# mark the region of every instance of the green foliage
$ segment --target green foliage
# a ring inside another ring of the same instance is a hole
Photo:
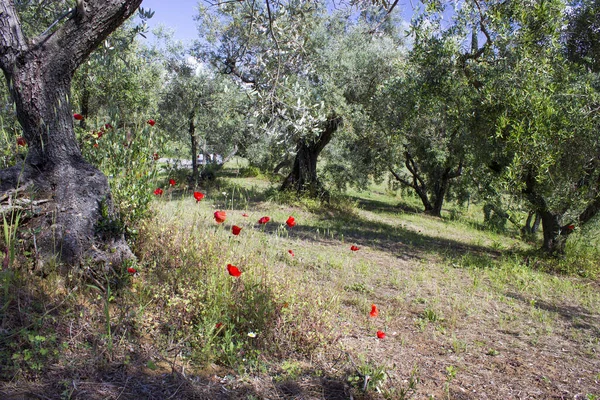
[[[308,211],[319,214],[324,212],[334,213],[341,218],[349,218],[356,215],[357,211],[357,201],[343,194],[334,192],[329,194],[328,197],[316,198],[308,193],[299,193],[288,191],[281,191],[275,188],[267,191],[267,196],[269,200],[282,204],[286,204],[292,206],[304,208]]]
[[[3,240],[9,261],[8,265],[11,265],[15,258],[15,251],[16,247],[17,235],[19,228],[19,224],[21,220],[22,212],[19,210],[10,212],[8,219],[7,216],[8,212],[3,212],[2,214]]]
[[[76,5],[76,0],[46,1],[42,2],[34,0],[23,0],[14,2],[22,22],[22,28],[24,33],[28,38],[32,38],[43,33],[47,29],[50,31],[58,29],[66,19],[70,17]]]
[[[569,10],[567,17],[568,23],[565,34],[565,44],[568,59],[572,61],[583,65],[595,72],[600,72],[600,22],[597,15],[600,11],[600,3],[596,0],[579,0],[577,1],[572,1],[572,6]]]
[[[231,82],[228,78],[218,74],[206,64],[202,64],[191,58],[189,49],[184,48],[181,43],[173,41],[169,34],[158,30],[156,33],[161,40],[160,47],[152,48],[151,55],[164,65],[166,77],[164,87],[160,102],[161,118],[171,140],[178,145],[178,156],[189,159],[200,153],[206,158],[209,154],[219,154],[224,157],[245,148],[248,144],[249,138],[253,138],[250,129],[252,117],[248,110],[250,100],[247,90]]]
[[[108,177],[116,213],[118,221],[105,221],[103,227],[107,231],[123,230],[130,234],[134,233],[139,223],[150,215],[149,205],[155,196],[153,192],[157,186],[158,165],[153,154],[160,154],[164,140],[158,131],[157,127],[150,126],[145,119],[138,117],[138,122],[133,119],[126,121],[102,121],[91,131],[77,130],[80,144],[84,157],[97,167]],[[110,215],[109,211],[104,207],[104,213]]]
[[[17,140],[22,134],[22,129],[17,120],[14,105],[4,79],[0,83],[0,113],[0,169],[4,169],[15,165],[19,160],[23,160],[26,156],[27,152],[27,146],[19,146]]]
[[[545,2],[516,2],[488,5],[489,24],[486,28],[493,36],[473,69],[479,78],[481,103],[477,112],[483,117],[478,120],[478,131],[487,136],[486,151],[477,153],[481,165],[493,170],[502,182],[501,188],[517,198],[527,200],[533,210],[547,215],[546,222],[555,219],[555,223],[543,227],[547,246],[562,243],[560,227],[575,222],[588,223],[590,216],[600,211],[596,199],[600,190],[597,163],[598,145],[597,138],[598,120],[597,105],[600,101],[596,76],[586,72],[566,58],[561,33],[566,15],[565,2],[556,0]]]
[[[600,276],[600,231],[598,227],[597,217],[595,222],[578,232],[572,234],[566,244],[564,256],[554,260],[546,260],[546,270],[568,275],[577,275],[588,278],[594,279]]]
[[[356,366],[355,372],[348,377],[348,381],[352,386],[365,392],[375,391],[377,392],[381,392],[388,378],[388,375],[384,366],[377,365],[363,360],[361,360],[360,364]]]
[[[138,34],[144,31],[144,18],[141,25],[136,26],[131,23],[126,23],[110,35],[90,56],[89,60],[79,68],[73,78],[72,91],[72,107],[86,118],[78,123],[81,128],[87,129],[87,121],[111,115],[114,121],[129,121],[132,115],[145,115],[150,118],[157,118],[157,111],[158,94],[161,90],[162,76],[161,66],[147,55],[148,50],[136,40]]]
[[[325,121],[337,117],[347,121],[352,113],[361,113],[361,106],[373,93],[379,81],[394,68],[392,60],[397,53],[397,40],[366,33],[373,27],[361,20],[355,22],[348,13],[340,12],[328,16],[324,2],[308,3],[290,1],[279,3],[270,13],[263,5],[239,3],[222,6],[214,16],[212,9],[201,10],[202,25],[207,31],[208,46],[200,50],[219,67],[222,73],[228,74],[252,88],[255,121],[252,121],[254,132],[253,142],[249,142],[244,151],[252,163],[270,171],[283,160],[292,166],[292,161],[299,149],[319,143]],[[342,134],[338,129],[334,135]],[[247,20],[255,21],[248,25]]]
[[[56,347],[56,336],[54,335],[48,337],[37,334],[35,331],[23,331],[21,334],[21,348],[15,351],[12,355],[11,359],[14,367],[21,368],[39,373],[43,371],[48,365],[58,354]]]
[[[261,176],[261,172],[259,168],[255,166],[248,166],[241,169],[240,169],[239,173],[240,177],[257,177]]]

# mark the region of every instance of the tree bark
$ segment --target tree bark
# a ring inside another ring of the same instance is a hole
[[[405,154],[405,165],[412,177],[412,182],[405,179],[393,170],[393,169],[390,165],[389,169],[393,176],[401,183],[408,187],[412,188],[417,194],[421,200],[424,207],[424,212],[428,213],[433,210],[433,206],[430,201],[427,193],[427,189],[426,185],[418,171],[418,166],[408,151]]]
[[[436,217],[441,218],[441,212],[446,193],[449,187],[450,175],[450,169],[446,168],[442,173],[440,179],[434,182],[433,195],[433,205],[432,209],[427,212],[428,214]]]
[[[429,214],[441,218],[441,212],[443,203],[446,195],[450,187],[450,181],[462,175],[462,160],[453,172],[451,166],[444,169],[439,180],[434,183],[434,195],[433,208]]]
[[[6,191],[28,182],[33,182],[38,190],[53,196],[55,205],[50,221],[38,240],[42,258],[48,258],[58,254],[67,265],[75,265],[86,259],[109,263],[114,263],[133,256],[123,238],[103,237],[96,229],[101,218],[110,216],[112,205],[107,179],[102,173],[83,159],[74,134],[72,112],[69,100],[72,78],[75,71],[101,42],[133,13],[137,10],[142,0],[79,0],[71,16],[57,29],[28,41],[24,36],[13,1],[0,0],[0,66],[4,73],[28,147],[28,153],[24,165],[11,168],[0,172],[0,191]]]
[[[545,200],[536,190],[536,186],[535,177],[533,171],[528,171],[525,180],[526,185],[524,191],[524,193],[529,201],[534,207],[535,211],[538,213],[541,220],[543,235],[543,239],[542,250],[552,255],[559,255],[564,253],[567,236],[574,230],[569,229],[568,225],[562,226],[560,224],[561,214],[553,212],[549,209]]]
[[[450,181],[462,174],[462,163],[461,161],[455,171],[448,167],[444,169],[439,178],[432,183],[428,184],[419,171],[418,165],[410,152],[405,151],[405,165],[412,177],[412,181],[408,181],[394,171],[392,167],[387,168],[398,181],[406,186],[410,187],[417,193],[423,204],[425,213],[429,215],[441,218],[441,212],[445,196],[450,186]],[[431,191],[433,199],[430,199],[428,186],[433,186]]]
[[[541,211],[540,212],[543,234],[543,244],[542,249],[549,254],[559,254],[563,253],[566,240],[566,236],[562,235],[559,216],[547,210]]]
[[[314,141],[308,141],[303,139],[298,142],[297,151],[292,169],[290,173],[284,181],[280,190],[294,190],[298,192],[305,192],[312,196],[319,196],[326,193],[319,180],[317,174],[317,162],[320,154],[326,145],[330,142],[338,128],[342,122],[342,118],[337,116],[331,116],[325,123],[320,135]]]
[[[192,186],[195,186],[197,184],[199,176],[198,170],[197,155],[197,138],[195,133],[196,129],[194,119],[195,115],[195,111],[192,111],[189,116],[189,129],[188,131],[190,136],[191,144],[192,166]]]

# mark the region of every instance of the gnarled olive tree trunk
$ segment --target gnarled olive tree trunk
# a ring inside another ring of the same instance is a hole
[[[536,185],[535,175],[533,171],[528,171],[525,177],[525,185],[524,193],[529,201],[533,206],[536,213],[539,214],[541,220],[543,233],[543,239],[542,250],[549,254],[556,255],[564,253],[567,238],[573,231],[573,225],[569,224],[565,225],[561,225],[561,219],[564,213],[560,212],[554,212],[549,208],[547,203],[543,196],[538,193]],[[583,214],[579,217],[579,222],[583,224],[588,221],[585,217],[586,209]],[[593,203],[600,203],[600,200]]]
[[[332,116],[327,119],[319,136],[313,140],[303,139],[298,142],[297,151],[292,169],[290,173],[282,184],[281,190],[294,190],[298,192],[306,192],[314,196],[323,194],[324,190],[317,176],[317,165],[318,157],[326,145],[330,142],[338,128],[342,122],[342,118],[337,116]]]
[[[28,153],[24,164],[0,172],[0,193],[32,182],[40,194],[53,197],[55,206],[38,241],[38,247],[42,257],[50,257],[57,253],[66,264],[74,265],[86,258],[108,263],[119,263],[123,258],[133,256],[123,238],[112,238],[100,237],[96,228],[104,210],[110,210],[112,204],[107,179],[102,173],[83,159],[74,134],[72,112],[69,100],[73,74],[95,48],[112,32],[136,11],[142,0],[78,0],[77,5],[58,29],[32,39],[25,38],[12,0],[0,0],[0,67],[4,73],[28,147]]]
[[[400,175],[390,166],[388,168],[397,181],[408,187],[412,188],[417,194],[422,202],[426,214],[437,217],[441,217],[441,211],[445,197],[450,187],[451,180],[461,176],[462,172],[462,160],[454,170],[450,167],[440,167],[437,172],[436,177],[428,182],[426,176],[421,172],[415,159],[408,150],[405,153],[405,165],[411,176],[411,180],[406,179]]]

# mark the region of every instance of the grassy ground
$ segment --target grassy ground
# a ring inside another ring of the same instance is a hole
[[[3,383],[0,387],[1,398],[162,399],[170,398],[243,399],[337,399],[363,398],[540,399],[559,398],[594,399],[600,397],[600,295],[598,278],[548,273],[547,262],[532,256],[527,245],[512,235],[481,230],[478,208],[455,210],[453,218],[438,219],[420,215],[414,199],[400,197],[379,186],[368,192],[350,192],[348,198],[334,198],[328,208],[309,200],[291,203],[271,188],[272,184],[261,178],[239,178],[233,170],[211,187],[205,199],[197,203],[185,189],[167,192],[154,204],[156,216],[141,229],[136,250],[138,264],[115,268],[115,275],[75,271],[68,277],[24,268],[3,272],[3,317],[0,344]],[[212,216],[217,209],[227,211],[227,221],[218,225]],[[243,273],[238,278],[228,275],[226,265],[235,264]],[[284,221],[292,215],[298,224],[290,229]],[[377,318],[369,315],[373,303],[380,309]],[[232,224],[243,228],[237,237],[231,233]],[[256,223],[263,215],[272,218],[266,225]],[[385,332],[385,339],[377,339],[377,331]],[[127,267],[136,268],[136,274],[127,273]]]

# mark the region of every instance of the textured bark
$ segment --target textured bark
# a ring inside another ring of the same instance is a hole
[[[566,236],[562,234],[561,228],[559,220],[559,216],[552,213],[547,210],[540,211],[544,239],[542,249],[551,254],[560,254],[564,252],[564,247],[566,240]]]
[[[56,253],[68,265],[76,265],[85,258],[108,263],[115,263],[132,254],[122,238],[102,237],[96,229],[104,211],[110,213],[112,204],[107,179],[102,173],[83,159],[74,134],[72,112],[69,101],[72,77],[75,71],[101,42],[137,9],[142,0],[79,0],[76,8],[59,28],[44,35],[28,40],[24,36],[12,1],[0,0],[0,66],[4,73],[28,147],[28,152],[25,164],[0,172],[0,190],[5,191],[28,182],[33,182],[36,189],[54,198],[55,206],[45,229],[38,240],[38,247],[42,258],[53,257]]]
[[[314,140],[299,140],[297,147],[297,151],[292,169],[290,173],[281,186],[281,190],[294,190],[298,192],[306,192],[313,196],[318,196],[326,193],[317,177],[317,162],[320,154],[326,145],[330,142],[342,121],[341,117],[335,116],[331,116],[325,123],[320,135]]]

